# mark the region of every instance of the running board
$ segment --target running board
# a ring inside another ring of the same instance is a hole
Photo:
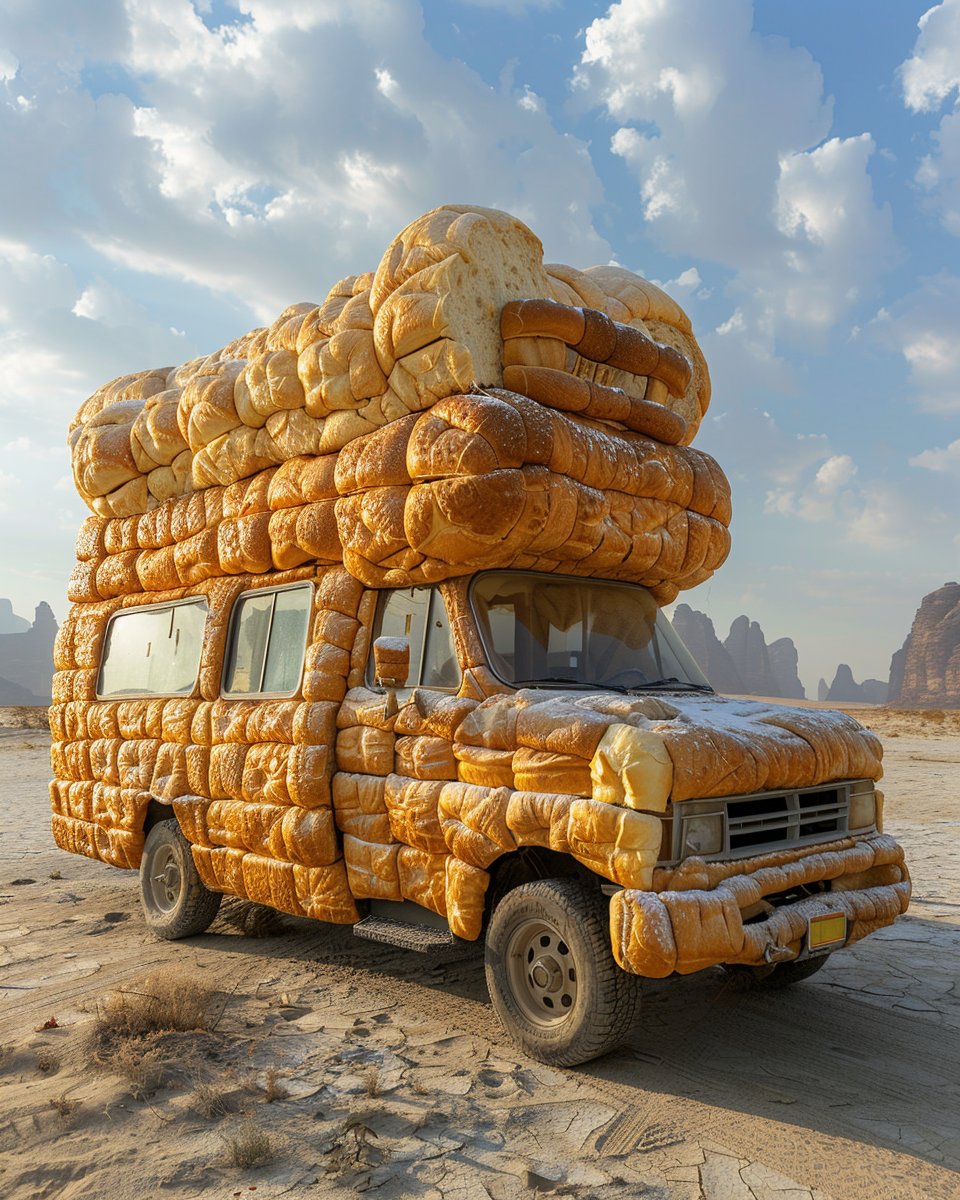
[[[475,944],[457,937],[447,929],[426,926],[379,916],[368,916],[352,926],[354,937],[386,944],[428,955],[448,955],[450,951],[461,950],[475,951]]]

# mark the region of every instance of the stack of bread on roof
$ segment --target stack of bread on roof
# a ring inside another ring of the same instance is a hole
[[[75,485],[95,514],[83,531],[70,599],[84,601],[193,584],[214,576],[287,569],[308,562],[342,562],[370,587],[437,580],[487,565],[528,566],[644,582],[665,599],[709,576],[728,553],[729,487],[712,459],[688,448],[709,399],[709,376],[685,315],[665,293],[621,268],[544,267],[540,242],[517,220],[492,210],[442,208],[415,221],[392,244],[375,272],[340,281],[322,305],[296,304],[270,326],[179,368],[123,377],[103,387],[82,406],[70,431]],[[551,302],[532,314],[517,304],[500,318],[504,304],[538,298]],[[628,325],[637,345],[618,345],[616,322]],[[643,373],[616,365],[640,363]]]
[[[376,272],[341,280],[321,305],[302,304],[205,359],[115,380],[84,403],[70,432],[76,485],[94,514],[81,527],[70,594],[75,606],[59,632],[52,710],[54,833],[60,845],[125,867],[139,864],[149,798],[172,804],[207,885],[293,913],[346,922],[357,920],[356,898],[411,899],[447,917],[456,934],[479,936],[491,863],[523,845],[566,852],[617,884],[649,889],[660,850],[661,819],[669,800],[839,777],[837,770],[879,776],[878,744],[853,723],[768,724],[757,706],[728,726],[691,735],[697,715],[653,698],[510,692],[488,671],[466,596],[466,578],[480,568],[518,567],[642,583],[663,603],[711,575],[728,551],[729,487],[715,461],[690,446],[710,397],[707,371],[685,315],[662,291],[620,268],[544,267],[539,240],[520,222],[496,211],[445,206],[413,222],[389,247]],[[192,595],[206,596],[209,608],[198,686],[190,697],[97,701],[98,667],[107,621],[119,609]],[[418,691],[397,712],[364,682],[378,588],[441,582],[464,679],[458,695]],[[279,700],[221,699],[221,668],[231,606],[245,588],[316,579],[303,681],[295,697]]]

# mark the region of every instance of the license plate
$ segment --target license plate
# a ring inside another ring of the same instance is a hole
[[[842,912],[819,915],[809,919],[807,944],[809,952],[813,952],[844,943],[847,937],[846,915]]]

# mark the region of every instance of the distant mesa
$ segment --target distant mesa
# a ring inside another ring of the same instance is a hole
[[[960,582],[949,582],[923,598],[903,647],[893,655],[890,674],[889,703],[905,707],[960,708]]]
[[[682,602],[676,606],[672,623],[713,687],[722,694],[767,696],[777,698],[805,698],[805,691],[797,673],[798,655],[791,638],[780,638],[768,646],[760,625],[746,616],[740,616],[732,624],[727,639],[721,644],[710,618]]]
[[[0,705],[45,705],[51,703],[51,682],[53,670],[53,648],[58,626],[50,606],[45,601],[37,606],[33,623],[14,614],[10,600],[0,598]]]

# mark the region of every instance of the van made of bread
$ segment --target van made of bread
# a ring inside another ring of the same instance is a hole
[[[92,511],[79,530],[68,615],[57,638],[51,719],[53,835],[61,848],[139,872],[145,921],[163,938],[180,938],[208,928],[225,894],[319,921],[352,924],[356,934],[431,953],[483,939],[492,1002],[508,1031],[530,1054],[559,1065],[580,1063],[617,1045],[632,1027],[640,980],[720,966],[762,985],[790,984],[906,910],[911,889],[900,846],[882,831],[881,748],[875,736],[841,713],[725,698],[714,694],[660,610],[711,575],[729,553],[730,487],[718,463],[692,445],[711,393],[707,368],[684,312],[662,290],[623,269],[545,265],[537,236],[504,212],[448,205],[417,219],[392,242],[374,271],[340,280],[321,304],[303,303],[204,359],[115,379],[84,402],[69,432],[76,488]]]

